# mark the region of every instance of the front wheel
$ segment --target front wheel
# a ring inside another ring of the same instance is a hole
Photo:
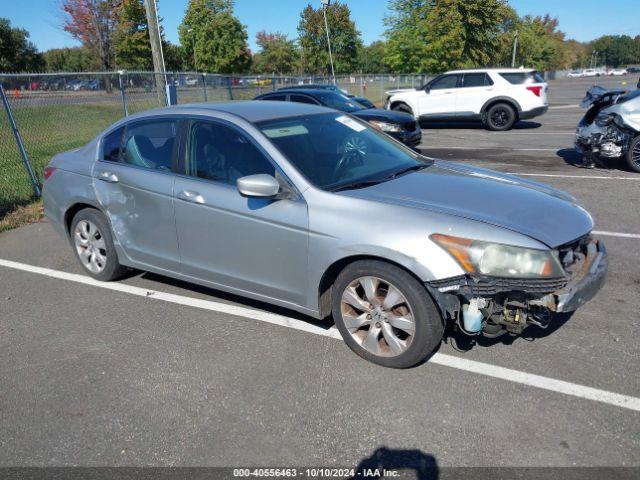
[[[497,131],[502,131],[509,130],[514,124],[516,120],[516,113],[512,106],[505,103],[497,103],[488,109],[485,115],[485,124],[490,130]]]
[[[640,134],[632,140],[627,153],[626,158],[628,166],[635,172],[640,173]]]
[[[420,363],[440,344],[445,329],[441,316],[423,285],[406,271],[394,265],[374,260],[362,260],[348,265],[339,275],[334,285],[332,300],[332,311],[335,323],[345,342],[355,353],[367,360],[386,367],[397,368],[408,368]]]

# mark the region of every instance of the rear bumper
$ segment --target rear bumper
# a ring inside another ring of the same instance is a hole
[[[556,301],[555,312],[569,312],[574,311],[585,303],[593,298],[601,288],[605,281],[608,268],[608,260],[606,250],[603,243],[598,240],[589,245],[589,250],[585,264],[581,271],[576,274],[567,285],[553,294]]]
[[[544,106],[539,107],[529,110],[519,112],[519,119],[522,120],[530,119],[545,114],[548,110],[548,105],[544,105]]]

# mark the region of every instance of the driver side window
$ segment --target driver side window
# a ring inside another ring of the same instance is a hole
[[[443,76],[434,80],[429,86],[430,90],[446,89],[457,88],[458,80],[458,75],[443,75]]]
[[[197,121],[192,123],[189,133],[187,163],[187,174],[195,177],[231,185],[235,185],[238,178],[255,174],[267,174],[275,176],[275,167],[255,145],[244,135],[238,131],[225,125],[213,122]]]

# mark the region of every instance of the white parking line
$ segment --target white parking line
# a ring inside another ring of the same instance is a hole
[[[591,232],[596,235],[607,236],[618,237],[623,238],[627,238],[640,239],[640,234],[628,233],[619,232],[601,231],[595,230]]]
[[[576,105],[563,105],[553,106],[549,106],[549,110],[556,109],[567,109],[580,108],[580,105]]]
[[[100,282],[85,276],[2,259],[0,259],[0,266],[41,275],[142,297],[226,314],[239,316],[331,338],[341,339],[339,332],[334,327],[326,329],[290,317],[228,304],[167,293],[119,283]],[[640,412],[640,398],[616,393],[546,377],[445,354],[437,353],[430,358],[429,363],[436,364],[495,378],[611,405]]]
[[[640,176],[632,177],[610,176],[581,175],[552,174],[527,173],[515,172],[504,172],[511,175],[524,176],[543,177],[560,178],[571,178],[594,179],[600,179],[623,180],[629,180],[640,181]]]

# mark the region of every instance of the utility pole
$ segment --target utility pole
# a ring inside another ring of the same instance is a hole
[[[515,64],[516,54],[518,39],[518,31],[516,30],[514,37],[514,42],[513,47],[512,58],[511,67],[514,68],[515,68]]]
[[[156,87],[159,101],[161,105],[166,105],[166,77],[161,42],[160,30],[158,24],[157,9],[155,0],[144,0],[148,25],[154,68],[154,74]]]
[[[331,68],[333,83],[335,86],[336,82],[333,60],[331,48],[330,37],[326,13],[326,10],[330,5],[331,0],[322,0],[322,7],[324,18],[325,27],[327,38],[329,55],[330,59]]]

